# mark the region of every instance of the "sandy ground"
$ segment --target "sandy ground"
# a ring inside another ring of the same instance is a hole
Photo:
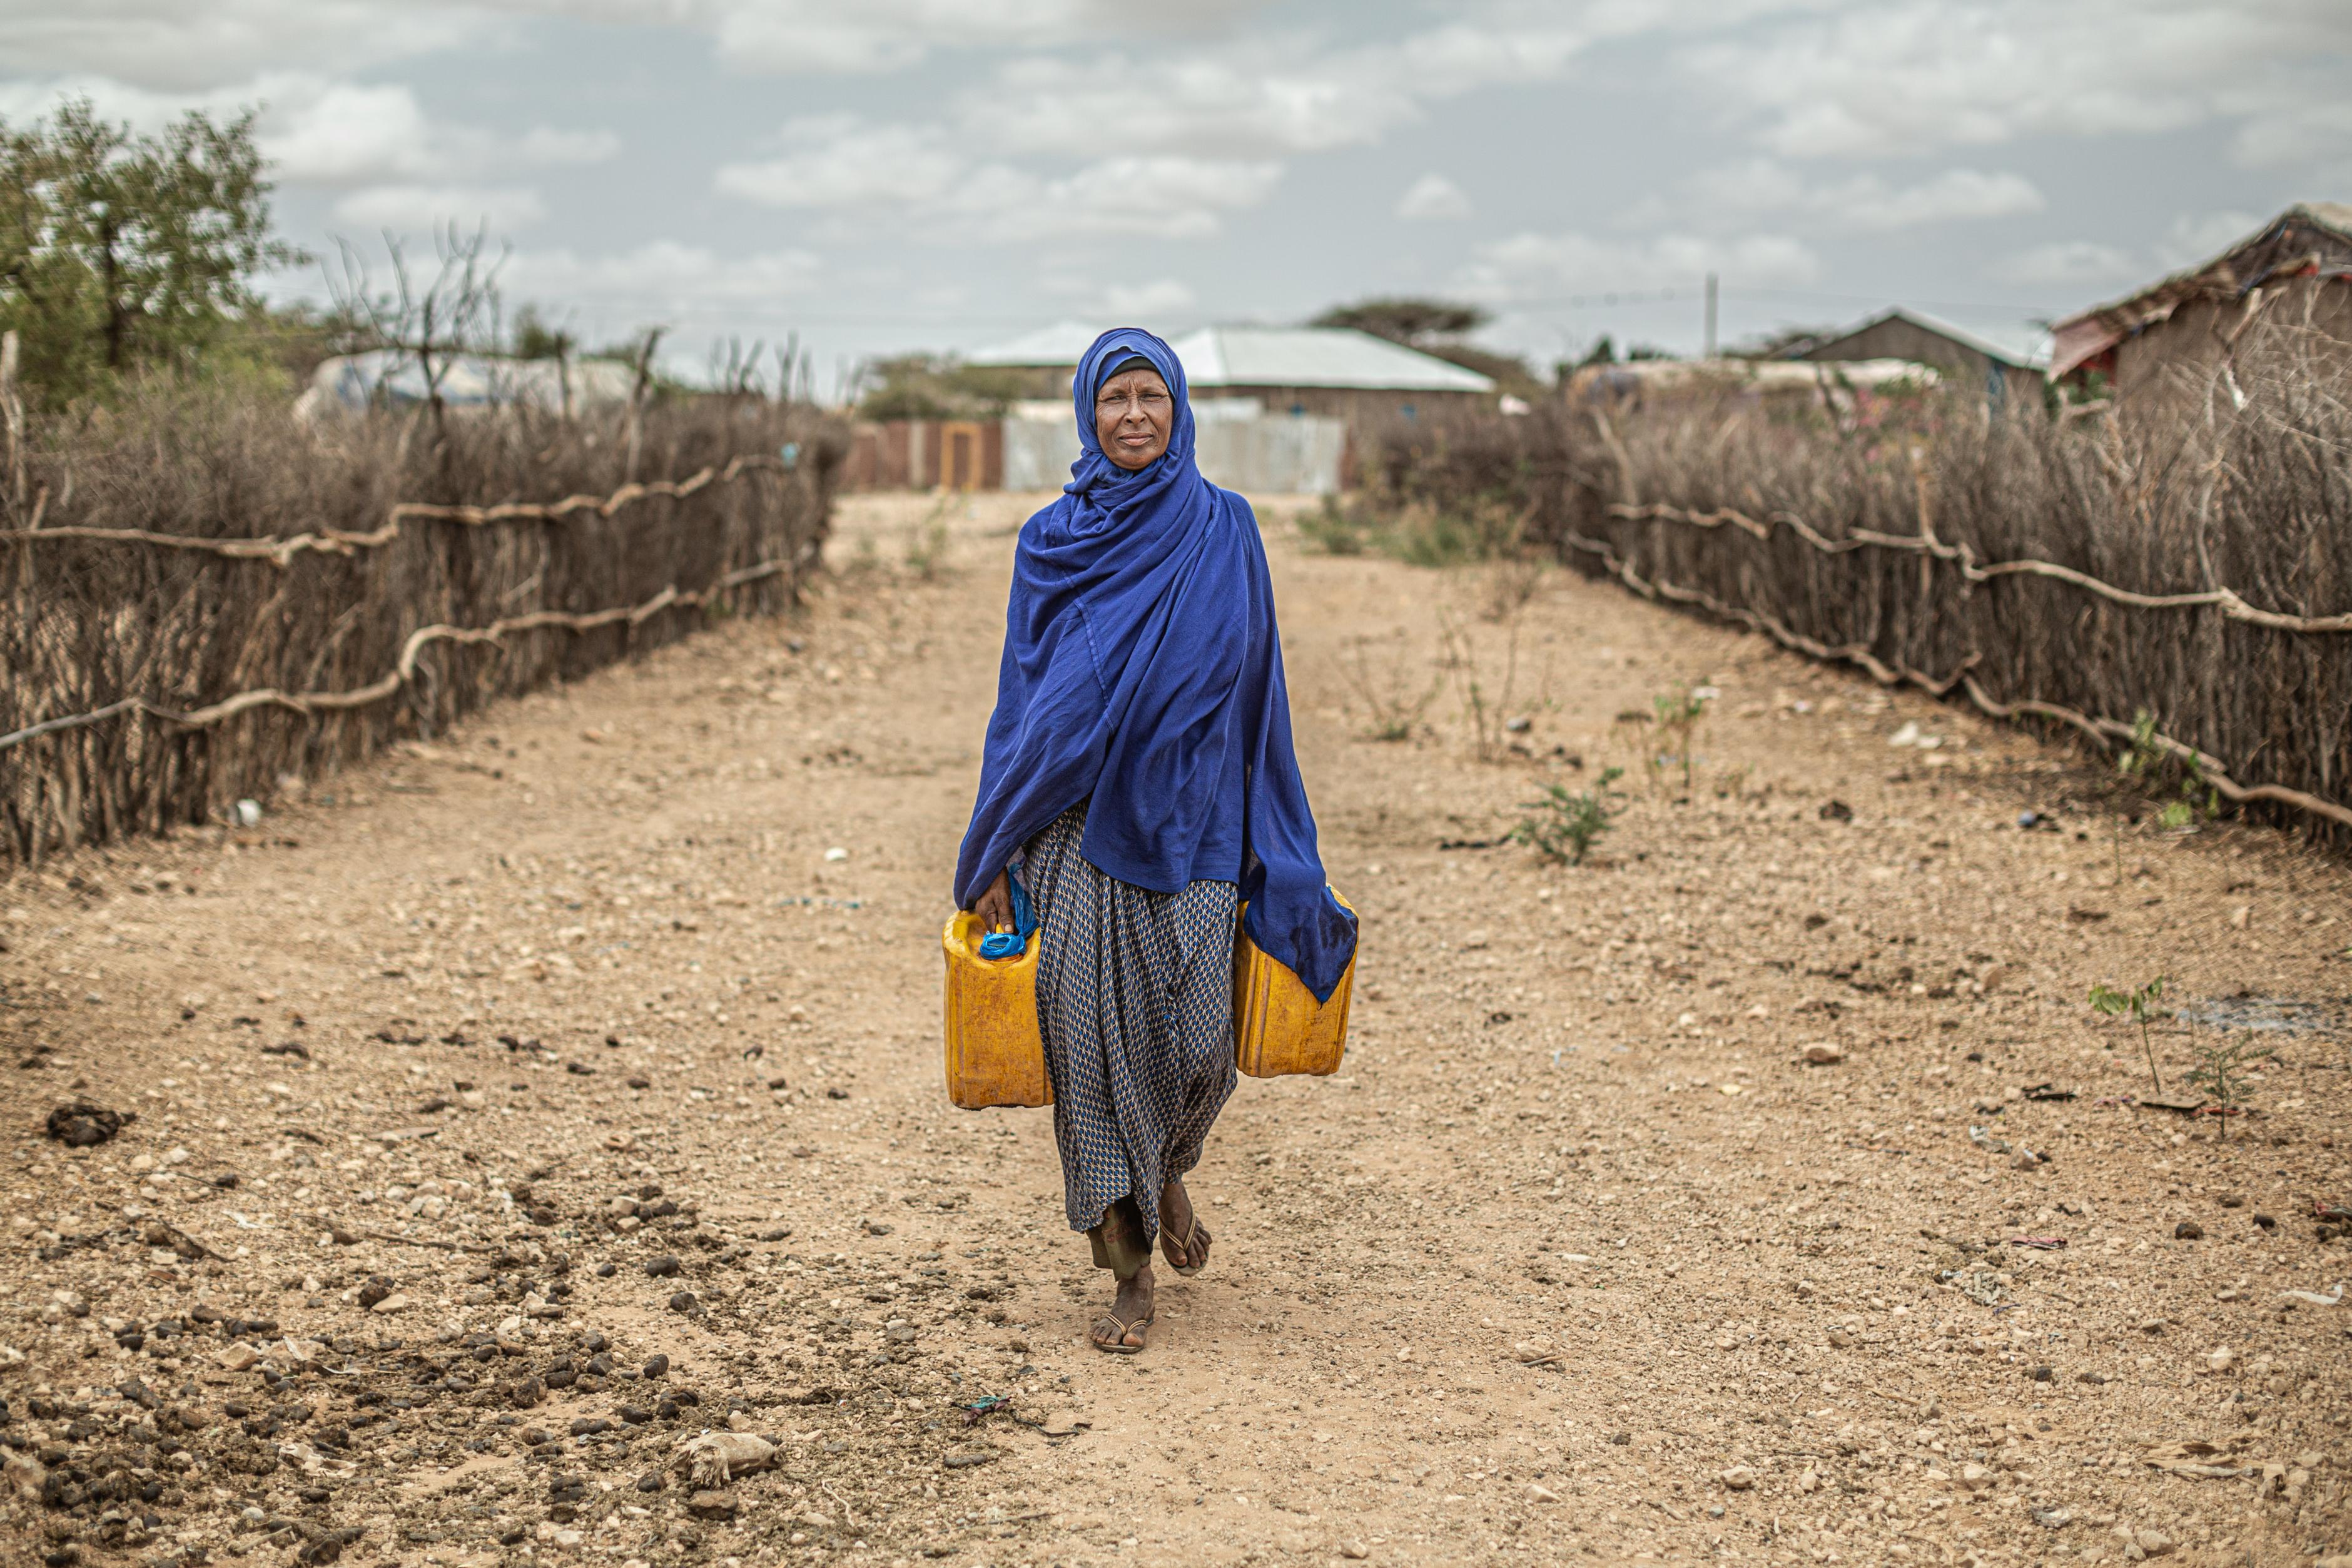
[[[952,1110],[940,1083],[938,932],[989,706],[1017,497],[953,505],[874,497],[849,502],[822,596],[793,622],[738,623],[289,796],[255,825],[128,845],[0,884],[0,1041],[8,1051],[0,1357],[9,1483],[0,1552],[95,1563],[1018,1564],[1578,1562],[2276,1563],[2348,1551],[2346,1252],[2315,1207],[2346,1202],[2346,869],[2259,828],[2119,826],[2114,782],[2063,751],[1581,582],[1319,556],[1270,522],[1299,738],[1331,877],[1365,917],[1355,1032],[1338,1076],[1242,1083],[1192,1184],[1219,1243],[1205,1274],[1166,1283],[1149,1354],[1103,1357],[1081,1338],[1106,1283],[1064,1226],[1047,1114]],[[2155,1050],[2171,1092],[2201,1042],[2275,1045],[2231,1124],[2153,1108],[2137,1033],[2085,1009],[2087,986],[2168,977]],[[1547,782],[1580,791],[1614,764],[1629,805],[1582,867],[1492,842]],[[775,1441],[775,1467],[698,1490],[667,1462],[681,1437],[730,1426]],[[1633,713],[1680,683],[1715,687],[1687,792]],[[43,1116],[78,1097],[138,1118],[95,1148],[45,1140]],[[1493,746],[1440,661],[1449,627]],[[1367,734],[1438,686],[1402,741]]]

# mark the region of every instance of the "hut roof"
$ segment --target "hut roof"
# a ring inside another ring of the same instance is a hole
[[[2052,377],[2063,376],[2125,340],[2168,319],[2180,307],[2197,298],[2235,298],[2277,278],[2305,276],[2352,278],[2352,204],[2331,203],[2300,203],[2216,257],[2163,279],[2124,298],[2083,311],[2055,323]]]

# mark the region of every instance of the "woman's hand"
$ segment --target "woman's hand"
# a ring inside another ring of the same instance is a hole
[[[981,921],[985,933],[1008,932],[1015,929],[1009,883],[1009,873],[1002,870],[971,906]]]

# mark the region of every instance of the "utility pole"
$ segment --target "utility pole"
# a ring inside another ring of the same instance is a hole
[[[1711,271],[1706,276],[1705,292],[1704,345],[1703,357],[1710,361],[1716,358],[1717,350],[1718,294],[1718,276]]]

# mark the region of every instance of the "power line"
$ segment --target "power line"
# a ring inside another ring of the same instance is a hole
[[[1597,289],[1571,295],[1527,297],[1501,302],[1504,310],[1536,308],[1615,308],[1632,305],[1688,301],[1702,298],[1705,286],[1696,284],[1634,288]],[[1896,298],[1884,293],[1866,295],[1830,291],[1724,285],[1719,291],[1725,298],[1801,298],[1849,303],[1885,304]],[[1911,298],[1907,302],[1929,308],[1961,311],[1992,311],[2031,319],[2055,314],[2046,307],[2004,302],[1937,300]]]

